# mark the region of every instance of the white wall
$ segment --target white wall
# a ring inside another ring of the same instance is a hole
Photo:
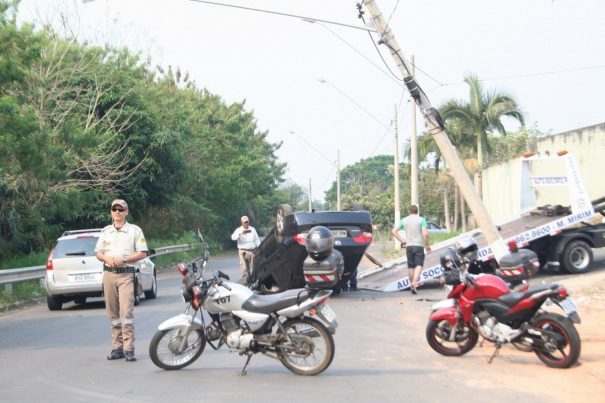
[[[539,140],[536,145],[536,149],[542,157],[547,154],[554,156],[559,150],[566,150],[574,156],[582,176],[586,190],[592,200],[605,196],[605,150],[605,123],[563,133],[552,135]],[[497,224],[518,216],[520,212],[520,159],[516,159],[485,169],[483,178],[484,203],[493,220]],[[569,205],[570,198],[567,188],[544,187],[538,189],[536,193],[536,205],[555,204]],[[565,174],[565,166],[554,161],[548,161],[532,162],[532,174],[541,175],[550,175]]]

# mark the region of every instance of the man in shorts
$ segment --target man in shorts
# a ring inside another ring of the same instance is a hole
[[[418,281],[423,268],[425,253],[431,253],[426,219],[418,215],[418,207],[412,204],[409,209],[409,215],[400,220],[392,231],[393,236],[401,242],[401,244],[406,246],[406,251],[408,270],[408,274],[412,293],[416,295],[417,291]],[[407,234],[404,240],[399,231],[404,229]]]

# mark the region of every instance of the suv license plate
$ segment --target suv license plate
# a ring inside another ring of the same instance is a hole
[[[92,281],[96,279],[96,277],[95,273],[87,273],[83,274],[75,274],[74,276],[74,280],[78,282],[83,281]]]
[[[323,304],[319,306],[319,311],[322,316],[330,323],[331,323],[335,320],[336,316],[334,311],[327,305]]]
[[[566,299],[560,301],[560,305],[567,315],[569,315],[573,313],[577,310],[575,303],[570,298],[566,298]]]

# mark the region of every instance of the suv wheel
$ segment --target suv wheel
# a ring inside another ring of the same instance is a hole
[[[155,269],[153,274],[152,281],[152,286],[150,290],[144,292],[145,296],[145,299],[155,299],[157,295],[157,282]]]
[[[48,309],[51,311],[56,311],[61,310],[63,301],[61,296],[53,296],[47,295],[47,301]]]
[[[134,286],[134,306],[138,306],[141,300],[139,291],[140,291],[139,287],[138,278],[135,277],[133,284]]]

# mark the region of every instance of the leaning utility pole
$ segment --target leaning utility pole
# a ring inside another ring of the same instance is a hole
[[[494,255],[499,260],[507,251],[505,245],[474,187],[444,130],[444,122],[436,109],[432,107],[426,95],[418,85],[405,62],[401,51],[392,33],[374,0],[362,0],[371,14],[373,23],[381,37],[380,43],[385,44],[389,49],[394,60],[403,76],[405,85],[424,116],[426,126],[433,137],[443,157],[471,210],[476,219],[478,224],[491,247]]]

